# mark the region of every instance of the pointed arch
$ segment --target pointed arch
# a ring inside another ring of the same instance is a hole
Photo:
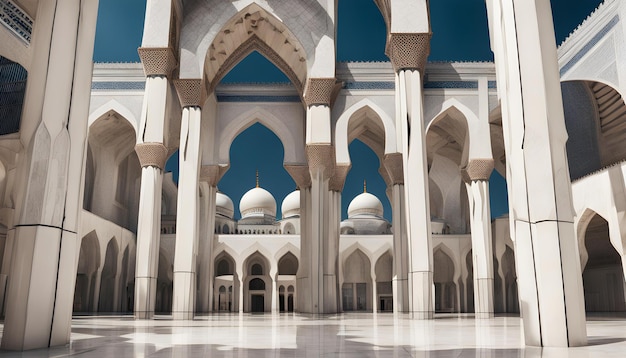
[[[393,120],[389,117],[385,111],[369,99],[366,98],[354,104],[343,113],[337,121],[335,128],[335,142],[337,163],[347,164],[351,164],[348,148],[351,141],[367,132],[372,133],[371,138],[365,138],[364,142],[381,158],[385,154],[393,153],[397,151],[395,128]]]
[[[303,149],[299,149],[304,147],[304,137],[291,132],[289,128],[282,119],[266,109],[256,105],[255,107],[236,117],[231,119],[222,119],[227,121],[221,132],[218,150],[218,159],[221,164],[228,164],[230,161],[230,149],[233,142],[236,137],[254,124],[258,123],[264,126],[274,133],[282,143],[284,151],[284,163],[302,163],[306,162]]]
[[[427,153],[428,163],[432,163],[435,153],[439,153],[443,156],[448,157],[460,166],[464,166],[467,162],[471,149],[472,142],[470,138],[470,123],[479,123],[476,115],[468,108],[457,100],[453,98],[445,101],[442,105],[442,110],[429,121],[426,129]]]
[[[107,102],[90,113],[88,120],[88,126],[90,127],[97,120],[102,117],[107,116],[113,113],[117,114],[120,118],[125,119],[130,125],[133,129],[136,137],[137,129],[137,122],[136,117],[131,110],[114,99],[112,99]]]
[[[438,251],[440,251],[449,257],[452,262],[454,270],[453,271],[453,278],[452,278],[454,282],[458,281],[461,275],[461,271],[457,264],[456,259],[455,261],[456,256],[452,250],[446,245],[443,243],[439,243],[433,250],[433,255]]]
[[[290,242],[288,242],[277,251],[273,257],[277,262],[287,253],[292,253],[299,261],[300,257],[300,249]]]
[[[299,260],[292,252],[288,252],[282,255],[278,261],[278,271],[277,269],[279,275],[296,275],[299,267]]]
[[[284,23],[273,14],[257,3],[252,3],[230,18],[215,35],[206,52],[206,56],[204,60],[204,79],[207,83],[207,88],[211,93],[221,79],[225,75],[241,60],[255,50],[265,57],[284,73],[301,95],[307,75],[307,54],[299,40]]]

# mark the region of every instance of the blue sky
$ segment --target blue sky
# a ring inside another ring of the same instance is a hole
[[[284,197],[295,188],[295,184],[282,167],[283,149],[279,139],[270,131],[257,123],[237,137],[231,147],[231,167],[219,184],[219,189],[231,197],[237,208],[239,200],[244,193],[255,185],[255,171],[259,169],[261,185],[275,196],[279,208]],[[430,0],[430,13],[433,36],[429,61],[493,61],[493,56],[489,47],[488,32],[484,0]],[[94,57],[95,62],[138,62],[137,49],[141,42],[145,12],[145,0],[100,0]],[[372,0],[338,0],[337,61],[387,61],[384,51],[385,43],[385,26],[379,11]],[[353,167],[348,175],[342,197],[343,219],[350,200],[363,191],[363,180],[367,180],[368,191],[383,201],[386,219],[391,219],[391,210],[385,194],[385,184],[378,173],[379,161],[375,154],[364,144],[356,140],[349,145]],[[552,0],[556,39],[558,44],[600,4],[600,0]],[[222,82],[287,82],[286,77],[259,53],[253,53],[241,62],[224,78]],[[499,175],[493,175],[491,182],[492,217],[496,217],[508,211],[506,199],[506,184]],[[168,163],[168,169],[175,170],[178,158],[172,158]]]

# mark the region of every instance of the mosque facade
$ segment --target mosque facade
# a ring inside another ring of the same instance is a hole
[[[106,312],[131,313],[140,320],[164,313],[179,321],[221,312],[293,312],[324,315],[352,311],[410,314],[414,319],[432,319],[437,312],[473,313],[477,320],[499,313],[521,313],[526,345],[575,346],[586,344],[585,311],[626,311],[624,269],[626,121],[625,89],[626,69],[626,5],[617,0],[607,0],[556,49],[549,1],[486,0],[494,62],[427,63],[431,34],[427,1],[375,0],[386,23],[388,62],[335,62],[335,1],[149,1],[138,63],[91,64],[98,2],[0,0],[3,21],[0,30],[1,125],[0,148],[0,249],[0,306],[5,317],[2,348],[20,350],[67,344],[73,314]],[[231,198],[216,187],[229,166],[232,140],[256,122],[276,133],[284,148],[283,166],[298,187],[278,204],[260,181],[240,198]],[[348,145],[357,138],[376,153],[392,210],[390,222],[384,218],[381,200],[366,190],[350,200],[347,219],[341,221],[341,198],[351,161]],[[253,50],[265,56],[289,78],[290,84],[221,84],[221,79]],[[507,180],[509,215],[491,220],[489,180],[494,170]],[[175,153],[180,157],[178,183],[165,170],[165,161]]]

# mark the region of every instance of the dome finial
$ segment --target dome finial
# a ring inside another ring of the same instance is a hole
[[[257,188],[261,187],[259,185],[259,172],[257,168],[256,173],[256,186]]]
[[[364,179],[363,190],[364,193],[367,193],[366,183],[366,179]]]

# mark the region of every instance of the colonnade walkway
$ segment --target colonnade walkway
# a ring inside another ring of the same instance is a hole
[[[157,316],[155,320],[134,320],[132,316],[75,316],[72,321],[71,342],[68,346],[22,352],[0,351],[1,357],[62,357],[69,356],[92,357],[329,357],[473,357],[546,357],[551,358],[624,357],[626,350],[626,314],[596,315],[586,317],[589,346],[573,348],[543,348],[525,347],[521,331],[521,318],[513,316],[498,316],[494,318],[477,320],[470,314],[436,314],[434,320],[413,320],[407,315],[360,313],[316,317],[294,314],[215,314],[197,317],[192,321],[173,321],[170,316]]]

